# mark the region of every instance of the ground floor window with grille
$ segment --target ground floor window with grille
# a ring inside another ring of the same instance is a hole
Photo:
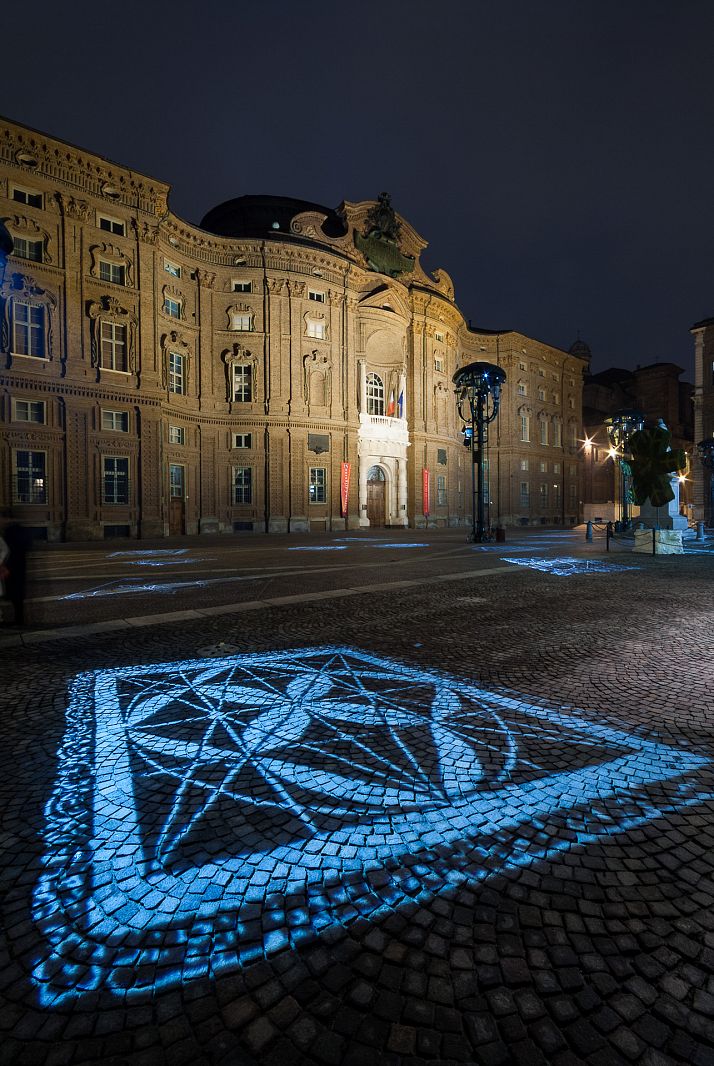
[[[250,504],[252,501],[252,467],[239,466],[233,468],[233,502],[236,504]]]
[[[35,503],[42,504],[47,503],[46,453],[37,451],[22,450],[15,452],[14,489],[14,503]]]
[[[129,504],[129,457],[103,457],[103,503],[108,504]]]
[[[442,475],[437,475],[437,505],[441,506],[446,505],[447,500],[446,477]]]
[[[326,468],[311,467],[309,473],[309,500],[311,504],[326,503]]]
[[[184,499],[185,495],[185,471],[183,465],[171,464],[169,468],[170,494],[172,498]]]

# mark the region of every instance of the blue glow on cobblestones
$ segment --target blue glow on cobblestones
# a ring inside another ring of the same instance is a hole
[[[57,598],[70,601],[120,595],[132,595],[148,593],[173,593],[180,589],[205,587],[212,583],[221,583],[219,579],[173,582],[130,584],[121,583],[122,579],[115,580],[90,589],[67,594]]]
[[[301,546],[289,547],[287,551],[311,551],[315,552],[326,551],[347,550],[344,545],[325,545],[323,546]]]
[[[416,548],[429,547],[428,543],[418,542],[401,542],[393,543],[387,542],[385,543],[376,543],[374,546],[378,548],[387,548],[391,549],[404,548]]]
[[[139,549],[116,551],[109,554],[107,558],[125,558],[139,556],[143,558],[158,557],[173,557],[185,555],[189,552],[187,548],[178,548],[176,549]]]
[[[428,898],[457,884],[472,883],[650,821],[665,812],[700,800],[688,778],[708,760],[578,716],[454,678],[347,648],[330,647],[105,670],[79,675],[73,683],[55,788],[47,805],[43,870],[34,894],[34,918],[47,943],[32,972],[41,1004],[49,1006],[99,990],[149,999],[157,989],[236,969],[249,961],[297,945],[330,925],[379,914],[415,898]],[[557,836],[557,820],[564,821],[564,840]],[[644,790],[657,785],[657,799]]]
[[[561,576],[571,576],[576,574],[614,572],[639,569],[639,567],[628,564],[619,564],[597,560],[568,557],[560,557],[549,559],[539,557],[519,558],[503,557],[503,561],[509,563]]]

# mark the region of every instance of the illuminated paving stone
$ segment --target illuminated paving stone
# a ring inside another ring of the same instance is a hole
[[[131,997],[150,997],[156,988],[236,969],[248,961],[297,945],[331,925],[382,915],[410,900],[543,859],[636,826],[700,799],[692,777],[705,759],[548,706],[347,648],[320,648],[107,670],[77,676],[73,685],[54,791],[47,806],[43,870],[34,894],[34,918],[47,942],[32,975],[45,1007],[100,989]]]
[[[540,557],[518,558],[510,558],[502,557],[504,562],[562,576],[571,576],[575,574],[614,572],[638,569],[637,566],[571,557],[560,557],[549,559]]]
[[[97,598],[121,595],[133,595],[149,593],[173,593],[180,589],[206,587],[210,584],[225,584],[225,580],[215,579],[175,582],[150,583],[122,583],[122,579],[116,579],[93,588],[64,595],[60,599],[68,601]]]

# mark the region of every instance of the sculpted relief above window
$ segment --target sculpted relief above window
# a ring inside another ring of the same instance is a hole
[[[121,249],[112,244],[104,243],[90,247],[91,264],[90,273],[95,279],[134,287],[134,274],[132,261]]]
[[[122,306],[116,298],[110,295],[103,295],[100,300],[88,303],[87,311],[90,321],[90,356],[91,366],[96,369],[98,381],[102,369],[117,371],[123,373],[134,373],[136,369],[136,339],[137,317],[133,311]]]

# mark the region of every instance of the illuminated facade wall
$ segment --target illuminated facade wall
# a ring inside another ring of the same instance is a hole
[[[0,125],[0,211],[16,242],[2,291],[2,369],[0,375],[0,491],[22,519],[54,539],[94,539],[109,535],[150,536],[199,532],[332,530],[371,525],[457,525],[470,521],[470,465],[462,442],[450,378],[457,367],[479,358],[500,362],[509,380],[489,445],[491,521],[506,524],[567,524],[579,519],[582,359],[514,332],[489,332],[470,327],[455,302],[452,279],[442,270],[427,275],[418,262],[426,243],[407,222],[376,201],[341,205],[339,211],[273,197],[244,197],[212,211],[201,228],[184,222],[168,210],[169,186],[15,124]],[[347,514],[342,513],[340,483],[343,461],[351,464]],[[424,470],[429,472],[428,518],[424,492]]]

